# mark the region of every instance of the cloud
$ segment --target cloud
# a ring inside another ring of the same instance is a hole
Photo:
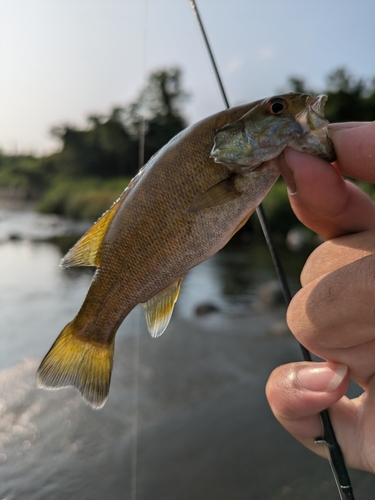
[[[259,55],[259,59],[264,60],[270,59],[274,56],[276,51],[275,50],[273,47],[263,47],[259,52],[258,57]]]
[[[230,59],[225,68],[225,74],[228,75],[232,74],[239,70],[244,64],[244,62],[243,57],[239,55],[235,55]]]

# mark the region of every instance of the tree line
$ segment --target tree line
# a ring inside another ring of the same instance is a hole
[[[173,137],[188,125],[182,107],[188,96],[182,85],[182,71],[178,68],[170,68],[153,72],[149,77],[146,85],[133,102],[125,106],[113,108],[108,115],[92,115],[88,117],[86,127],[82,128],[66,125],[53,128],[52,134],[60,140],[60,149],[53,154],[40,157],[29,155],[8,155],[0,152],[0,192],[25,198],[39,200],[39,208],[44,211],[79,217],[96,217],[119,195],[130,178],[137,173],[141,163],[145,162]],[[367,121],[375,119],[375,80],[367,81],[354,77],[346,68],[339,68],[328,75],[326,89],[318,91],[309,88],[303,79],[294,76],[288,80],[288,90],[312,94],[325,93],[329,97],[324,113],[329,121]]]

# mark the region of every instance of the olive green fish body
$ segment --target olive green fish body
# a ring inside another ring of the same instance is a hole
[[[259,171],[234,174],[233,189],[237,184],[239,196],[224,211],[221,204],[204,210],[188,211],[198,196],[228,178],[228,168],[215,162],[209,157],[216,131],[222,123],[224,115],[220,113],[217,120],[207,126],[206,120],[179,135],[153,158],[134,180],[118,203],[120,204],[102,241],[98,254],[98,270],[77,319],[82,324],[79,335],[101,341],[110,342],[124,318],[137,304],[145,302],[168,285],[183,277],[186,272],[215,253],[226,244],[238,226],[246,221],[271,187],[279,175],[276,165],[268,168],[264,174]],[[188,147],[183,145],[188,140]]]
[[[83,305],[75,318],[64,329],[44,359],[38,371],[38,384],[43,387],[56,388],[72,385],[78,388],[89,403],[98,408],[104,404],[109,390],[115,335],[122,321],[137,304],[142,303],[150,333],[158,337],[167,326],[177,299],[182,279],[187,271],[216,253],[246,221],[262,200],[279,176],[277,157],[287,145],[327,158],[332,155],[331,146],[323,129],[327,122],[322,117],[323,99],[297,94],[289,94],[227,110],[210,117],[183,131],[158,152],[132,181],[119,199],[67,254],[62,263],[63,267],[82,265],[95,265],[97,270]]]

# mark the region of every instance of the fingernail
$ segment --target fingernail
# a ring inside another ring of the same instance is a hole
[[[336,389],[340,385],[346,374],[348,369],[346,365],[340,364],[334,364],[320,364],[313,366],[308,366],[300,369],[297,373],[297,379],[301,387],[310,391],[319,392],[330,392]]]
[[[297,192],[297,188],[293,172],[289,165],[288,164],[285,159],[284,153],[283,152],[280,156],[279,166],[281,174],[287,187],[288,194],[294,196]]]
[[[332,123],[328,125],[328,131],[331,130],[335,131],[338,130],[344,130],[358,128],[369,125],[372,122],[344,122],[342,123]]]

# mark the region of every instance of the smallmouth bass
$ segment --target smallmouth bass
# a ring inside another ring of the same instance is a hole
[[[288,146],[333,162],[334,156],[333,147],[326,133],[327,122],[323,115],[325,96],[313,97],[303,94],[289,93],[222,111],[189,127],[175,137],[144,166],[116,202],[76,244],[63,259],[61,267],[93,266],[97,269],[84,302],[75,318],[65,327],[41,363],[37,375],[38,386],[50,389],[54,389],[70,386],[76,387],[91,406],[98,409],[104,405],[108,395],[112,369],[115,335],[123,320],[137,304],[142,303],[148,328],[153,338],[161,335],[169,323],[184,275],[189,270],[219,251],[245,223],[275,183],[280,174],[279,161],[281,153]]]

